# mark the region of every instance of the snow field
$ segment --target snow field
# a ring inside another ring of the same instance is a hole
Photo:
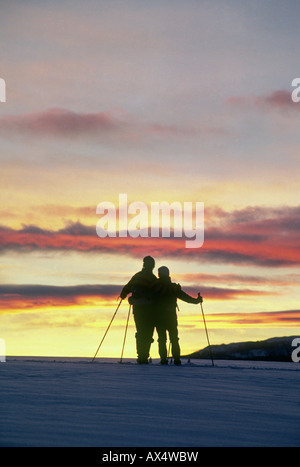
[[[180,367],[153,365],[143,366],[128,363],[121,365],[108,360],[97,360],[93,365],[83,359],[11,358],[6,363],[0,364],[0,446],[87,446],[110,447],[191,447],[214,446],[300,446],[299,401],[300,366],[293,363],[239,362],[217,361],[215,369],[211,367],[209,361],[200,361]]]

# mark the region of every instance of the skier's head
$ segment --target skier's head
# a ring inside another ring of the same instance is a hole
[[[146,256],[143,260],[143,269],[152,271],[154,269],[155,265],[155,260],[150,256]]]
[[[170,273],[169,269],[165,266],[163,266],[158,269],[158,274],[159,278],[169,278],[170,274]]]

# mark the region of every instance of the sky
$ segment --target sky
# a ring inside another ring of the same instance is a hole
[[[142,266],[142,258],[149,254],[155,257],[157,266],[168,265],[173,281],[191,294],[202,293],[211,342],[217,344],[299,334],[300,224],[299,184],[300,105],[291,100],[293,78],[300,77],[298,51],[300,3],[295,0],[278,1],[196,0],[29,1],[2,0],[0,24],[0,76],[6,82],[6,103],[0,103],[0,297],[0,338],[5,339],[7,355],[92,356],[115,310],[122,287]],[[205,207],[204,245],[196,249],[185,248],[185,238],[99,238],[96,232],[98,203],[106,201],[118,206],[119,194],[127,194],[129,203],[142,202],[149,206],[155,202],[203,202]],[[207,346],[200,307],[180,302],[179,330],[182,353],[191,352]],[[99,356],[118,356],[121,351],[128,306],[124,301]],[[125,356],[135,356],[134,323],[131,319]],[[151,353],[157,357],[157,346],[154,342]]]

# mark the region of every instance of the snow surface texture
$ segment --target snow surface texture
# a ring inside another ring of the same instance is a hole
[[[87,446],[110,447],[187,447],[222,446],[300,446],[299,407],[300,365],[295,363],[238,362],[218,361],[213,369],[206,360],[179,367],[171,366],[161,366],[156,362],[147,366],[125,363],[121,365],[109,360],[97,360],[93,365],[83,359],[11,358],[6,363],[0,364],[0,446]]]

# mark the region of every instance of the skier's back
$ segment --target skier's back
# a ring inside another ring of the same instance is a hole
[[[124,287],[120,295],[121,299],[125,299],[130,292],[132,294],[129,300],[133,307],[133,311],[136,327],[136,342],[138,358],[138,363],[148,363],[148,358],[154,330],[154,320],[153,316],[154,298],[154,290],[157,282],[157,278],[153,273],[155,262],[153,258],[148,256],[143,259],[143,269],[132,277],[130,281]]]
[[[172,353],[175,365],[180,365],[180,350],[178,333],[177,306],[177,300],[178,298],[188,303],[198,304],[203,301],[199,293],[197,298],[194,298],[184,292],[179,284],[172,283],[169,273],[169,269],[164,266],[158,269],[159,278],[156,285],[155,285],[157,298],[156,307],[156,327],[158,335],[159,348],[159,352],[162,364],[167,364],[167,348],[166,344],[167,340],[167,330],[169,335],[172,346]]]

